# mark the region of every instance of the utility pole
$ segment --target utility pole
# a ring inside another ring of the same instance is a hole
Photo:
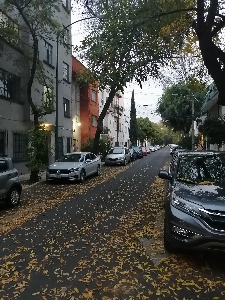
[[[192,135],[192,151],[196,150],[195,149],[195,139],[194,124],[194,112],[195,114],[194,107],[194,98],[192,95],[192,101],[191,99],[192,103],[192,127],[191,129],[192,133],[191,137]]]
[[[116,145],[114,145],[118,147],[119,145],[119,119],[120,121],[119,116],[119,103],[118,101],[117,110],[117,138]]]

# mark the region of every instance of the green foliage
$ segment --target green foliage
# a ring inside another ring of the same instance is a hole
[[[112,145],[111,141],[100,139],[99,142],[99,154],[100,154],[102,159],[104,160],[105,157],[112,146]],[[81,151],[87,152],[91,151],[91,152],[93,151],[94,143],[94,138],[88,138],[86,144],[81,147]]]
[[[199,83],[190,81],[186,83],[181,82],[170,87],[166,89],[164,93],[158,103],[157,111],[161,116],[164,123],[169,125],[174,128],[175,131],[182,131],[186,133],[190,130],[191,125],[192,121],[192,100],[194,100],[194,119],[200,114],[205,95],[205,87]]]
[[[45,170],[47,165],[48,165],[48,158],[49,150],[48,145],[49,131],[47,131],[44,125],[40,124],[39,125],[38,127],[32,127],[28,132],[28,141],[29,145],[28,150],[28,162],[26,165],[30,171],[38,172],[43,171]]]
[[[138,128],[137,123],[136,112],[134,96],[134,89],[132,92],[131,102],[130,119],[130,124],[129,137],[132,144],[132,145],[136,145],[138,137],[138,133],[137,132]]]
[[[216,144],[219,146],[221,146],[224,141],[225,143],[225,122],[222,118],[218,117],[207,117],[204,122],[203,125],[199,126],[199,131],[203,133],[208,138],[208,142],[211,144]]]

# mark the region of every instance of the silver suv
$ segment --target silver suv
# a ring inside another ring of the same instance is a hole
[[[0,199],[6,202],[9,206],[13,207],[19,204],[20,200],[20,196],[21,194],[22,188],[21,184],[19,180],[18,172],[14,167],[11,158],[5,157],[0,156]]]

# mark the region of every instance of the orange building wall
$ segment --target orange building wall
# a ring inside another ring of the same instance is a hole
[[[80,89],[80,111],[81,133],[81,146],[83,146],[86,142],[89,137],[94,138],[96,130],[96,126],[92,126],[92,115],[96,116],[98,120],[99,113],[98,94],[98,83],[96,82],[97,83],[93,86],[89,84],[84,84]],[[76,75],[79,70],[86,69],[86,67],[80,62],[75,58],[73,56],[72,61],[73,73],[73,77],[74,79]],[[92,101],[92,90],[96,91],[96,101]]]

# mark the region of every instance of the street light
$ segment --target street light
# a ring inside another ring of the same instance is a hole
[[[57,37],[56,41],[57,45],[56,52],[56,107],[55,126],[55,160],[59,159],[58,158],[58,120],[58,109],[59,105],[58,100],[58,85],[59,83],[58,76],[59,78],[58,74],[59,56],[59,39],[62,32],[72,25],[79,22],[91,19],[96,18],[96,16],[91,16],[93,17],[87,17],[73,22],[57,32]]]

